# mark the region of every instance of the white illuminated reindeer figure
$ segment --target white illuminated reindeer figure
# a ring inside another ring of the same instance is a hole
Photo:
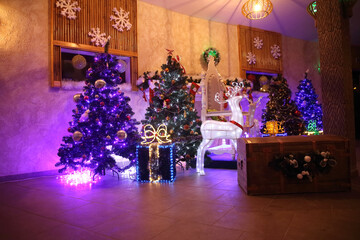
[[[198,149],[197,154],[197,161],[196,166],[197,172],[201,175],[205,175],[204,168],[204,157],[206,149],[210,146],[215,139],[230,139],[231,143],[236,151],[237,147],[236,139],[240,138],[243,131],[243,116],[242,111],[240,107],[240,102],[243,97],[242,93],[243,83],[234,83],[233,87],[229,87],[225,95],[229,98],[225,101],[221,101],[221,93],[216,93],[215,97],[215,101],[221,104],[222,103],[228,102],[232,113],[231,120],[230,122],[223,122],[212,120],[207,120],[202,122],[201,129],[201,133],[203,139]],[[238,92],[241,95],[237,96]]]

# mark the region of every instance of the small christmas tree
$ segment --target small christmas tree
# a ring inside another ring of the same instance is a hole
[[[312,84],[311,80],[307,78],[308,72],[305,72],[305,79],[301,80],[297,89],[295,101],[297,105],[299,110],[302,114],[307,131],[313,131],[318,132],[323,130],[322,115],[322,106],[317,102],[318,97]]]
[[[150,124],[156,127],[163,123],[166,125],[173,142],[176,142],[176,159],[179,161],[186,161],[186,167],[192,166],[193,167],[195,163],[194,159],[196,155],[198,147],[200,143],[200,128],[201,122],[194,107],[195,98],[195,94],[190,94],[187,84],[193,80],[185,76],[185,72],[179,61],[179,57],[172,57],[172,51],[169,51],[166,63],[162,65],[160,74],[155,73],[155,76],[149,78],[147,73],[145,73],[144,78],[145,82],[138,86],[141,89],[145,89],[148,85],[147,81],[155,81],[152,97],[149,101],[150,105],[146,110],[145,119],[141,122],[144,124]]]
[[[68,168],[76,170],[84,169],[90,169],[94,177],[98,174],[104,176],[106,168],[118,172],[120,172],[130,167],[135,160],[135,152],[137,143],[139,139],[136,124],[140,124],[136,120],[132,118],[133,112],[129,104],[130,98],[125,96],[119,89],[118,85],[123,82],[117,69],[118,65],[116,58],[106,53],[103,53],[96,56],[92,67],[88,69],[86,84],[83,89],[83,93],[75,95],[76,108],[73,112],[73,118],[68,129],[71,135],[63,137],[63,142],[58,152],[60,159],[56,166],[64,166],[58,172],[63,172]],[[130,164],[126,167],[122,169],[116,165],[114,155],[121,156],[130,160]]]
[[[289,135],[299,135],[303,134],[305,130],[305,126],[302,118],[301,113],[298,109],[294,101],[291,100],[291,91],[288,86],[286,79],[280,75],[274,79],[269,89],[269,100],[266,105],[266,109],[263,110],[262,121],[263,124],[261,132],[266,134],[266,122],[271,121],[276,121],[281,124],[285,131]]]

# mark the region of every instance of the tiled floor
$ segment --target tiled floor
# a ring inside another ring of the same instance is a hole
[[[91,188],[87,187],[71,187],[60,184],[55,176],[44,177],[0,184],[0,240],[19,240],[23,239],[50,240],[60,239],[64,240],[81,239],[87,240],[118,239],[130,240],[143,239],[186,240],[190,239],[209,240],[215,239],[224,240],[231,239],[246,240],[279,240],[283,239],[290,240],[300,239],[309,240],[360,240],[360,178],[353,180],[354,187],[352,192],[313,194],[297,194],[266,196],[248,196],[238,187],[236,170],[206,169],[207,176],[198,176],[194,170],[178,171],[177,180],[172,184],[157,184],[139,183],[124,179],[119,180],[109,174]]]

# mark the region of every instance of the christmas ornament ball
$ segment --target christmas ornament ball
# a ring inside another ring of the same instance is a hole
[[[106,84],[106,82],[102,79],[98,79],[97,81],[96,79],[94,86],[95,84],[95,87],[99,89],[104,87]]]
[[[305,156],[304,159],[305,162],[309,163],[311,161],[311,157],[309,156]]]
[[[82,57],[84,56],[77,54],[79,55],[75,55],[72,59],[72,64],[74,68],[79,70],[83,69],[86,66],[87,62],[85,58],[86,57]]]
[[[112,138],[109,136],[110,135],[106,136],[106,139],[110,140]]]
[[[116,66],[116,70],[120,72],[121,73],[125,72],[127,65],[125,61],[121,59],[119,59],[117,64]]]
[[[298,180],[299,179],[303,179],[303,175],[300,173],[298,174],[297,175]]]
[[[77,95],[76,93],[73,97],[74,102],[77,103],[79,102],[81,94],[79,92]]]
[[[123,140],[127,138],[127,133],[123,130],[119,130],[117,133],[117,137],[121,140]]]
[[[78,131],[76,131],[74,132],[72,137],[74,141],[80,141],[80,140],[83,136],[84,135],[80,132]]]

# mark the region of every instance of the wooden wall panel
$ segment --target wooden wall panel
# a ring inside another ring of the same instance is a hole
[[[52,61],[53,67],[53,81],[51,86],[54,87],[61,87],[61,81],[62,77],[61,68],[61,47],[57,46],[53,46],[53,63]]]
[[[282,49],[281,38],[281,34],[274,32],[267,31],[260,29],[253,28],[239,25],[238,28],[239,50],[239,60],[241,76],[243,78],[245,78],[245,73],[247,70],[254,71],[266,72],[275,73],[282,73],[282,56],[278,59],[274,59],[271,54],[271,46],[276,45],[280,46],[280,52]],[[263,45],[261,49],[256,49],[253,42],[255,37],[258,37],[263,40]],[[247,59],[248,52],[254,53],[256,57],[256,64],[248,64]]]
[[[76,12],[76,19],[69,19],[60,14],[61,8],[56,8],[56,0],[50,0],[51,23],[51,44],[52,52],[51,56],[52,68],[52,75],[51,86],[57,87],[60,84],[56,81],[61,81],[55,73],[61,70],[61,65],[55,65],[60,63],[56,57],[55,51],[61,51],[61,47],[87,51],[96,52],[103,52],[104,48],[95,46],[88,35],[92,28],[100,28],[100,32],[111,36],[109,48],[109,53],[123,56],[127,56],[131,58],[131,81],[133,86],[138,76],[137,69],[138,69],[137,62],[137,0],[77,0],[78,4],[81,9],[79,12]],[[119,11],[121,7],[125,12],[129,12],[129,21],[132,25],[131,29],[120,32],[113,27],[114,21],[110,21],[110,16],[114,14],[113,9],[116,7]]]
[[[99,27],[101,32],[111,36],[111,39],[109,48],[132,52],[137,52],[137,0],[77,0],[81,9],[77,14],[76,12],[77,18],[73,20],[68,19],[60,14],[61,8],[56,8],[56,0],[52,0],[52,4],[54,4],[53,21],[54,28],[53,29],[53,40],[88,45],[94,45],[90,42],[91,38],[88,36],[88,32],[93,28]],[[113,9],[115,7],[119,10],[121,7],[124,11],[129,12],[129,20],[132,25],[131,29],[121,32],[112,27],[114,21],[110,21],[110,16],[114,14]]]

